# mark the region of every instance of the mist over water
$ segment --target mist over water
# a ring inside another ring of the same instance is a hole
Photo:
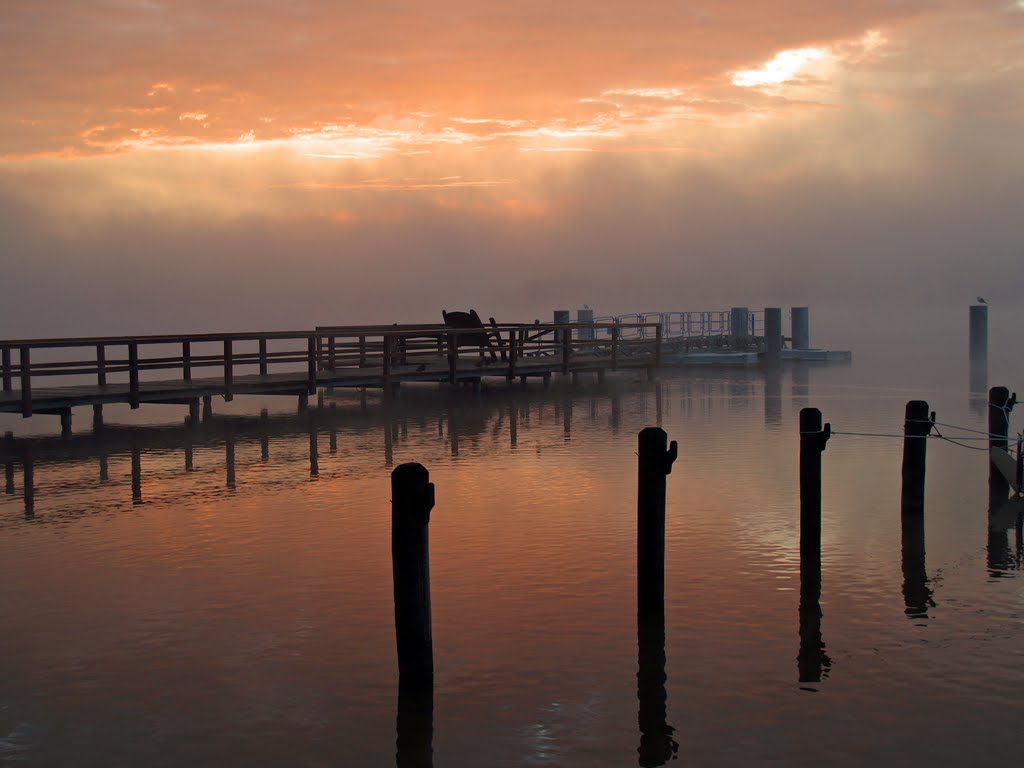
[[[0,497],[0,601],[14,628],[0,639],[7,680],[2,722],[8,755],[39,766],[102,752],[110,765],[219,762],[392,765],[420,754],[396,717],[398,704],[389,553],[389,472],[402,461],[423,462],[438,490],[430,525],[435,681],[429,746],[436,764],[660,765],[673,756],[707,765],[965,762],[1011,734],[1021,667],[1019,600],[1020,537],[1011,518],[989,521],[985,453],[937,441],[929,443],[925,522],[918,545],[900,528],[900,439],[836,435],[823,453],[823,539],[819,611],[806,607],[800,584],[796,414],[815,405],[838,431],[901,434],[905,401],[926,398],[944,422],[984,430],[988,413],[969,400],[965,364],[938,357],[900,366],[866,362],[855,352],[853,366],[788,366],[779,372],[709,369],[666,372],[653,385],[632,374],[523,392],[497,385],[478,395],[407,385],[401,400],[386,406],[375,393],[340,392],[306,414],[296,414],[291,398],[237,398],[199,426],[182,426],[183,406],[108,407],[104,432],[36,438],[32,514],[24,503],[20,465],[12,492]],[[658,423],[680,444],[680,457],[668,479],[664,640],[657,627],[637,627],[635,610],[636,434]],[[993,354],[993,368],[1017,376],[1016,364]],[[927,744],[906,737],[907,729],[928,735]]]

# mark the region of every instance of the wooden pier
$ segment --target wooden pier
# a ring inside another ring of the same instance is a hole
[[[459,329],[435,325],[318,327],[311,331],[47,339],[0,341],[2,372],[0,411],[29,417],[37,413],[60,414],[64,428],[70,430],[71,408],[92,405],[98,416],[105,404],[185,403],[196,416],[201,400],[207,409],[215,395],[229,401],[240,394],[297,396],[301,408],[321,388],[378,388],[393,396],[403,383],[422,382],[477,385],[486,377],[526,384],[530,377],[549,382],[553,375],[603,374],[620,369],[645,369],[652,373],[662,362],[662,325],[654,323],[533,324],[493,325],[484,329]]]

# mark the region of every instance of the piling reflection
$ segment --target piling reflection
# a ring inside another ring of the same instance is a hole
[[[1021,567],[1021,529],[1024,503],[1018,495],[991,507],[988,514],[988,535],[986,551],[986,564],[990,578],[1000,578],[1008,576]],[[1009,535],[1011,527],[1015,532],[1015,546],[1011,549]]]
[[[924,523],[923,516],[904,514],[902,518],[902,565],[903,583],[902,587],[906,616],[910,619],[927,619],[929,608],[935,608],[934,595],[926,572]]]
[[[236,477],[235,456],[235,441],[233,432],[228,424],[225,431],[225,455],[226,477],[226,486],[228,490],[234,490]]]
[[[831,660],[827,654],[821,631],[822,612],[820,606],[821,584],[821,565],[820,552],[801,552],[800,571],[799,634],[800,642],[797,660],[798,664],[798,682],[803,683],[819,683],[828,677],[832,664]]]
[[[142,494],[141,463],[141,451],[138,444],[133,443],[131,447],[131,474],[132,504],[137,505],[143,503]]]
[[[396,767],[401,768],[430,768],[433,764],[433,686],[426,689],[412,689],[400,687],[398,698],[396,725]]]
[[[790,367],[792,379],[792,391],[793,407],[798,410],[808,406],[811,387],[811,367],[804,363],[795,363]]]
[[[767,426],[780,426],[782,421],[782,371],[778,368],[770,368],[765,370],[764,399],[764,421]]]
[[[638,721],[640,736],[638,751],[638,764],[645,768],[664,765],[677,756],[679,744],[673,737],[674,729],[667,721],[667,710],[665,634],[665,622],[663,609],[638,613],[638,655],[637,694],[639,702]]]

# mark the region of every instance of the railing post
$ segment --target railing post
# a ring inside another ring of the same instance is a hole
[[[231,401],[233,398],[232,386],[233,388],[233,347],[231,339],[225,339],[223,343],[224,351],[224,397],[225,401]]]
[[[393,340],[391,336],[385,334],[383,337],[382,381],[385,395],[390,394],[391,372],[391,363]]]
[[[22,417],[31,417],[33,411],[32,407],[31,374],[30,347],[27,345],[20,347],[19,354],[21,389]]]
[[[400,687],[408,689],[429,688],[433,682],[432,631],[429,568],[429,548],[428,525],[435,500],[434,485],[430,483],[428,470],[417,462],[398,466],[391,474],[393,587]]]
[[[565,375],[569,373],[570,367],[570,361],[572,337],[572,332],[570,328],[566,328],[561,332],[562,352],[562,373]]]
[[[458,332],[452,332],[447,335],[448,347],[449,380],[450,384],[455,385],[457,381],[458,349]]]
[[[317,361],[316,336],[309,336],[307,340],[308,375],[307,386],[307,394],[315,394],[317,387]]]
[[[130,408],[137,409],[140,403],[139,374],[138,343],[132,342],[128,344],[129,358],[129,384]]]
[[[517,329],[512,329],[509,333],[509,349],[508,354],[509,370],[508,377],[510,381],[514,378],[516,369],[517,351]]]
[[[611,366],[612,370],[617,370],[619,340],[620,334],[620,329],[617,322],[611,330],[611,337],[612,341],[611,346]]]
[[[191,346],[189,341],[182,341],[182,363],[183,381],[191,381],[192,377],[191,366]]]
[[[656,329],[655,356],[655,367],[661,367],[662,362],[663,325],[660,322]]]
[[[664,592],[665,534],[666,479],[678,454],[678,447],[675,440],[669,445],[666,432],[659,427],[649,427],[640,431],[638,438],[638,569],[638,614],[663,610]]]
[[[2,384],[3,391],[8,392],[12,391],[13,387],[12,382],[12,367],[11,352],[9,348],[5,347],[0,354],[2,357]]]
[[[336,341],[334,336],[330,336],[328,339],[328,370],[333,373],[336,369]]]
[[[924,506],[927,439],[935,419],[935,413],[929,414],[929,407],[927,401],[913,400],[906,403],[905,414],[902,473],[901,510],[903,515],[923,515]]]
[[[367,355],[367,351],[366,336],[361,334],[358,338],[359,342],[359,367],[361,368],[366,367],[367,361],[366,359]]]
[[[821,527],[821,455],[831,434],[831,424],[826,424],[822,428],[822,414],[818,408],[803,408],[800,413],[799,421],[800,431],[800,546],[802,559],[820,557]]]
[[[259,350],[258,348],[259,360],[259,372],[261,376],[266,376],[268,372],[267,345],[267,339],[264,337],[258,339]]]
[[[101,344],[96,344],[97,382],[99,386],[106,386],[107,381],[106,372],[106,366],[105,345]]]

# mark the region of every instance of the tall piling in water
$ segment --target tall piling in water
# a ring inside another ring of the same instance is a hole
[[[791,310],[791,327],[792,349],[810,349],[809,330],[809,307],[793,307]]]
[[[730,310],[730,335],[737,344],[744,343],[749,339],[750,335],[749,317],[750,313],[748,307],[732,307]]]
[[[976,304],[969,307],[969,352],[970,374],[970,388],[972,392],[984,392],[987,386],[988,352],[988,304]]]
[[[927,439],[934,421],[934,414],[929,415],[929,407],[927,401],[913,400],[906,403],[905,414],[902,473],[901,508],[903,515],[921,516],[924,512],[924,503]]]
[[[391,476],[392,508],[392,552],[395,619],[400,689],[430,689],[433,684],[433,673],[428,524],[434,503],[434,485],[430,483],[428,470],[419,463],[405,463],[394,469]]]
[[[638,583],[638,613],[663,611],[664,594],[665,531],[666,479],[678,454],[678,444],[673,440],[669,446],[666,431],[657,427],[649,427],[640,431],[638,439]]]
[[[782,339],[782,308],[765,308],[764,313],[764,362],[767,367],[778,367],[781,361]]]

